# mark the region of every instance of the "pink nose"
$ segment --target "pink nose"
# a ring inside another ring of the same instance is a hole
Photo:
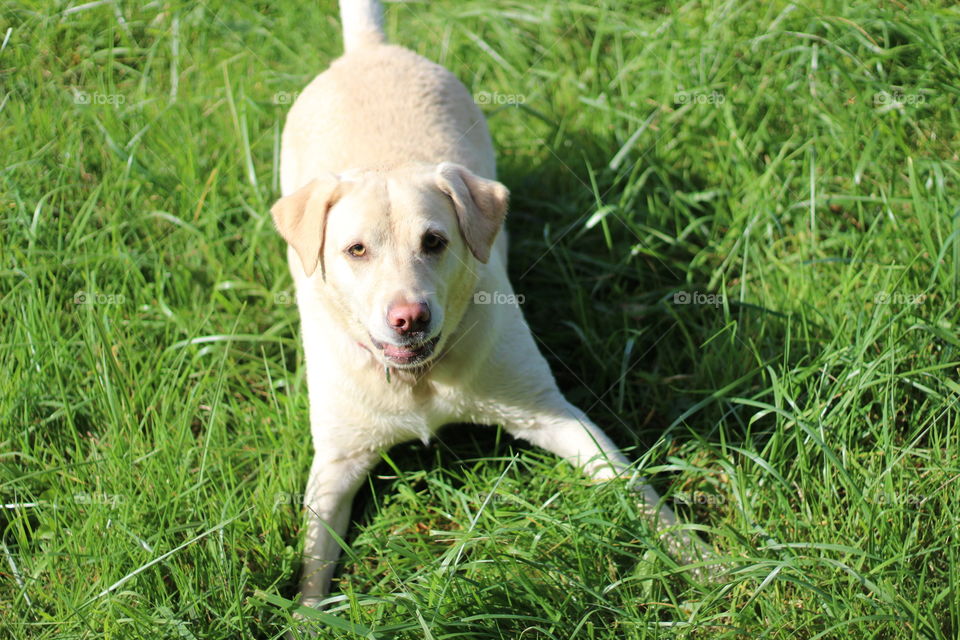
[[[408,333],[425,331],[430,321],[430,313],[429,308],[426,303],[419,302],[417,303],[397,303],[390,306],[387,313],[387,320],[391,327],[398,333],[402,335]]]

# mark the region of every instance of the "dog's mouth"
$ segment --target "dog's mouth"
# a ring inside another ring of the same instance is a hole
[[[408,367],[422,364],[431,357],[440,338],[440,334],[431,339],[420,342],[401,345],[381,342],[370,336],[371,342],[383,355],[384,359],[393,365]]]

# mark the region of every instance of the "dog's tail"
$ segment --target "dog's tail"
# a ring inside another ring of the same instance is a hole
[[[339,0],[340,13],[343,28],[344,50],[348,53],[367,46],[385,43],[385,35],[383,27],[383,15],[381,3],[377,0]]]

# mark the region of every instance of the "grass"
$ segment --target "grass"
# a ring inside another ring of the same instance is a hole
[[[951,2],[542,2],[464,0],[390,5],[387,16],[390,37],[453,69],[483,104],[498,149],[501,179],[511,188],[511,273],[532,327],[566,394],[602,425],[725,560],[721,580],[702,584],[660,553],[621,485],[592,486],[571,468],[488,427],[450,427],[430,446],[411,443],[388,452],[357,500],[336,601],[319,624],[323,637],[520,639],[549,638],[955,638],[960,631],[958,349],[960,12]],[[283,248],[266,212],[278,194],[278,136],[291,98],[341,50],[335,3],[59,3],[13,0],[0,8],[0,364],[0,638],[277,638],[290,624],[300,554],[300,504],[310,453],[302,356]]]

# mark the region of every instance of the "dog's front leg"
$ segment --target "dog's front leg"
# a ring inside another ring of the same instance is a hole
[[[511,420],[509,415],[503,425],[511,435],[526,440],[567,460],[572,464],[582,468],[589,476],[598,480],[607,480],[618,476],[628,467],[629,462],[600,428],[596,425],[579,409],[564,399],[559,391],[539,395],[537,405],[532,410],[518,409],[516,418]]]
[[[524,439],[565,459],[584,470],[589,476],[598,480],[607,480],[623,474],[627,469],[629,463],[603,431],[586,416],[584,412],[567,401],[559,391],[542,394],[538,404],[531,413],[520,409],[513,416],[507,415],[502,422],[506,430],[516,437]],[[667,505],[663,504],[658,493],[642,479],[631,479],[631,489],[639,494],[641,512],[650,525],[661,534],[661,541],[671,554],[686,564],[693,564],[713,556],[712,551],[697,537],[677,528],[677,517]],[[702,578],[710,572],[697,569],[693,572]]]
[[[340,551],[339,543],[330,532],[334,532],[342,539],[347,531],[353,497],[367,473],[379,456],[370,452],[343,454],[322,449],[318,446],[311,468],[304,500],[307,524],[300,589],[302,594],[302,604],[315,608],[327,593]]]

